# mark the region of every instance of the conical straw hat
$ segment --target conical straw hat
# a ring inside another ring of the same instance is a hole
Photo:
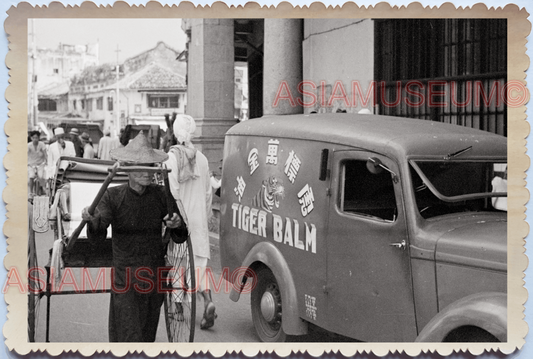
[[[110,155],[112,159],[128,164],[138,165],[143,164],[150,164],[162,162],[168,160],[168,154],[160,150],[154,150],[150,144],[146,136],[141,131],[127,146],[111,150]]]

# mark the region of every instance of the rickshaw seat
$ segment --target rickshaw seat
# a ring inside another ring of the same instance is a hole
[[[63,258],[65,267],[108,267],[112,266],[111,225],[107,231],[106,240],[100,241],[93,243],[87,236],[87,230],[85,225],[73,247],[68,253],[64,253]],[[97,183],[79,182],[75,181],[70,183],[70,206],[71,220],[68,222],[63,222],[65,233],[70,239],[73,232],[82,221],[81,215],[82,209],[90,205],[101,187],[101,183]],[[109,187],[117,185],[121,183],[111,183]]]
[[[88,207],[96,196],[101,186],[101,183],[71,182],[70,185],[70,211],[71,219],[68,225],[68,231],[65,227],[66,235],[70,237],[74,231],[82,221],[81,213],[84,207]],[[79,236],[79,238],[87,238],[87,228],[85,226]],[[111,225],[107,231],[107,238],[111,238]],[[108,187],[116,186],[118,183],[111,183]]]

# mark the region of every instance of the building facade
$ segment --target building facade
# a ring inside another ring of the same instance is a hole
[[[228,128],[234,124],[233,94],[231,88],[235,81],[233,70],[235,63],[245,63],[248,70],[248,98],[250,119],[263,116],[301,113],[360,112],[415,118],[449,123],[476,128],[506,136],[507,114],[503,88],[507,73],[507,28],[505,19],[222,19],[186,19],[182,26],[188,34],[188,85],[190,102],[186,112],[199,120],[198,145],[206,150],[211,165],[214,170],[222,157],[223,137]]]
[[[45,122],[51,119],[68,116],[68,97],[70,78],[79,74],[87,67],[98,65],[99,43],[82,45],[59,44],[56,49],[40,48],[35,47],[32,39],[30,39],[31,48],[28,52],[28,107],[29,125],[34,126],[39,122]]]
[[[51,97],[48,90],[46,99],[39,94],[39,105],[49,105],[43,109],[40,116],[46,116],[46,111],[54,107],[59,107],[71,117],[78,118],[82,121],[98,123],[103,130],[117,133],[122,128],[129,124],[151,123],[156,124],[165,129],[164,115],[174,113],[184,113],[187,99],[185,80],[185,64],[179,63],[176,59],[180,53],[160,41],[155,47],[128,59],[118,66],[114,64],[108,64],[89,66],[79,73],[66,80],[67,86],[61,86],[62,94]],[[50,126],[58,125],[59,117],[55,120],[47,119]]]

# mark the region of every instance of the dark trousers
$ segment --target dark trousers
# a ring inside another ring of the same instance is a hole
[[[135,290],[130,290],[125,293],[117,293],[111,292],[110,308],[109,315],[109,342],[154,342],[156,335],[160,313],[160,309],[164,299],[164,294],[154,291],[147,294],[140,293]]]

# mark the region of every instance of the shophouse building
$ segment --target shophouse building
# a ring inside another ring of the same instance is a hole
[[[87,67],[98,65],[99,43],[83,45],[59,44],[56,49],[38,48],[33,45],[32,37],[30,39],[31,48],[28,52],[28,104],[29,108],[28,113],[30,127],[36,126],[39,122],[47,123],[51,126],[65,118],[76,116],[69,113],[68,97],[70,78],[79,74]]]
[[[185,65],[176,60],[180,53],[160,41],[154,48],[126,60],[118,66],[118,71],[116,64],[106,64],[85,69],[80,75],[73,78],[71,82],[69,96],[69,110],[73,113],[79,115],[88,121],[99,123],[103,130],[109,130],[115,132],[129,124],[143,124],[148,123],[160,125],[162,129],[167,128],[164,119],[164,114],[184,113],[187,99],[185,80]]]

